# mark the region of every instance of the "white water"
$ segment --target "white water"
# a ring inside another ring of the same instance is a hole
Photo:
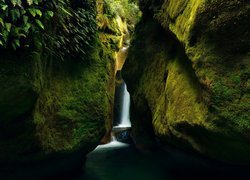
[[[126,128],[127,128],[131,127],[130,116],[130,95],[128,91],[127,92],[127,87],[125,83],[123,84],[122,95],[122,106],[120,123],[118,126],[114,126],[113,129]],[[120,148],[127,147],[130,145],[128,144],[117,141],[116,137],[111,132],[111,142],[110,142],[106,144],[97,146],[95,150],[96,151],[98,151],[113,148]]]
[[[123,85],[123,89],[122,96],[123,94],[122,100],[122,104],[121,117],[119,125],[114,127],[115,128],[126,128],[131,127],[130,116],[130,95],[128,91],[127,92],[127,87],[125,83]]]
[[[123,46],[121,50],[123,53],[127,51],[129,47],[127,46],[124,46],[124,48]]]
[[[111,135],[111,142],[108,143],[103,145],[98,145],[95,150],[95,151],[99,152],[98,151],[107,149],[107,150],[111,148],[113,149],[116,148],[114,149],[119,148],[128,147],[129,145],[130,144],[123,143],[116,140],[115,136]]]

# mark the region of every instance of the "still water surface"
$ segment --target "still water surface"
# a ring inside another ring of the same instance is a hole
[[[219,163],[197,156],[170,148],[169,152],[157,152],[146,154],[139,153],[132,145],[127,144],[115,141],[108,144],[99,146],[92,152],[88,155],[85,167],[85,174],[77,179],[94,180],[176,180],[195,179],[199,180],[228,179],[250,179],[249,177],[250,172],[248,167],[232,166]]]

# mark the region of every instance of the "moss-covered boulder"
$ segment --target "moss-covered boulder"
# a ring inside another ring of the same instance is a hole
[[[107,18],[108,22],[108,26],[99,26],[99,31],[92,48],[84,58],[79,59],[71,57],[59,59],[41,47],[37,50],[28,49],[15,51],[3,49],[0,50],[0,123],[0,179],[42,179],[47,178],[53,174],[57,174],[65,178],[64,174],[69,172],[78,170],[83,167],[86,154],[94,149],[100,142],[105,133],[110,134],[109,131],[112,127],[112,123],[114,96],[116,67],[116,52],[121,48],[126,24],[118,17]],[[99,23],[104,20],[97,17]]]
[[[48,170],[53,172],[55,164],[58,163],[67,156],[69,159],[69,163],[63,166],[74,166],[75,160],[84,163],[84,155],[97,146],[105,131],[105,121],[111,118],[112,114],[111,108],[113,103],[113,95],[112,86],[114,86],[115,62],[113,58],[114,50],[98,43],[95,50],[90,55],[86,62],[80,61],[76,59],[70,59],[63,61],[44,56],[43,54],[39,52],[16,54],[12,56],[10,53],[2,53],[1,60],[0,75],[1,79],[0,108],[1,115],[0,124],[0,161],[3,165],[8,164],[3,168],[11,168],[13,163],[21,168],[23,163],[28,164],[44,165],[38,163],[49,159],[50,165],[46,164]],[[79,153],[79,157],[74,159],[70,163],[70,157],[75,155]]]
[[[133,134],[137,141],[142,141],[145,134],[152,134],[148,139],[153,139],[154,134],[163,144],[170,143],[185,149],[192,149],[202,154],[218,159],[230,162],[250,164],[250,148],[249,129],[250,125],[249,104],[249,35],[249,2],[243,1],[224,1],[220,0],[214,1],[203,0],[199,1],[180,1],[170,0],[160,2],[148,1],[143,3],[144,18],[138,24],[124,69],[123,73],[133,100],[133,111],[132,120],[134,124]]]

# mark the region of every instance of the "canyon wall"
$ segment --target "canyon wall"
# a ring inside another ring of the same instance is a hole
[[[8,179],[15,178],[25,179],[30,178],[45,178],[49,175],[54,174],[62,175],[70,171],[75,171],[83,168],[86,154],[94,149],[100,142],[105,133],[112,127],[113,106],[114,96],[116,65],[116,54],[122,46],[123,37],[126,30],[126,23],[119,17],[109,17],[105,16],[104,11],[106,7],[101,4],[97,4],[97,20],[98,32],[91,49],[82,59],[67,57],[60,59],[55,55],[48,53],[44,47],[22,50],[1,49],[0,66],[0,154],[1,178],[8,177]],[[53,30],[51,35],[57,35]]]
[[[171,144],[184,149],[194,151],[213,158],[229,162],[244,164],[250,164],[250,145],[249,132],[250,128],[249,109],[249,49],[249,19],[250,5],[248,1],[240,0],[230,1],[188,0],[184,1],[178,0],[140,1],[140,5],[143,15],[141,22],[137,25],[123,72],[124,77],[132,97],[132,118],[133,128],[132,132],[135,143],[140,147],[153,147],[158,141],[162,146]]]

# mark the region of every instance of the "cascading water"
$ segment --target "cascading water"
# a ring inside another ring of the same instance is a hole
[[[95,150],[96,152],[100,151],[104,149],[108,149],[113,148],[111,149],[125,147],[129,146],[129,144],[124,143],[117,141],[116,137],[112,134],[111,137],[111,141],[109,143],[101,145],[98,145],[96,149]]]
[[[130,116],[130,95],[128,91],[127,92],[127,87],[125,81],[122,86],[122,99],[121,114],[119,122],[119,124],[113,128],[129,128],[131,127]]]
[[[111,134],[111,140],[108,144],[100,145],[96,148],[96,152],[97,151],[109,148],[117,148],[126,147],[130,145],[122,142],[118,142],[120,141],[116,139],[115,132],[121,132],[126,136],[128,131],[127,130],[131,128],[130,115],[130,95],[128,91],[127,92],[127,87],[125,82],[123,82],[121,90],[121,107],[119,119],[119,123],[118,125],[113,127],[113,130]]]

